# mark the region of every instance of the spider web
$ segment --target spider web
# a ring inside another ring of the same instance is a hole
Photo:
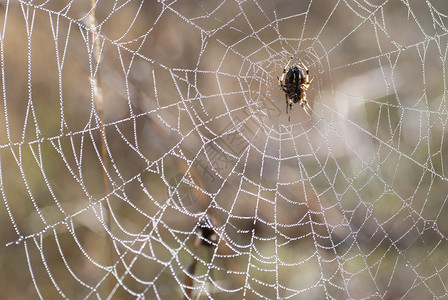
[[[447,297],[448,259],[446,255],[448,222],[442,220],[447,211],[447,102],[448,4],[442,0],[330,0],[284,1],[278,0],[214,1],[2,1],[0,29],[2,104],[0,123],[0,196],[4,205],[1,214],[1,298],[84,299],[199,299],[438,299]],[[300,59],[316,77],[306,93],[313,110],[309,118],[298,104],[293,106],[290,123],[286,114],[285,95],[278,88],[278,79],[291,56],[298,66]]]

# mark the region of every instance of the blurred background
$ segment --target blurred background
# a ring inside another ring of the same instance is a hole
[[[0,298],[5,299],[183,299],[275,298],[302,299],[433,299],[447,297],[446,251],[448,223],[443,220],[448,192],[447,175],[447,25],[448,3],[442,0],[418,1],[267,1],[1,1],[0,41],[2,96],[0,115],[0,229]],[[313,110],[310,117],[295,103],[288,122],[284,95],[277,81],[292,56],[291,64],[305,63],[314,79],[306,95]]]

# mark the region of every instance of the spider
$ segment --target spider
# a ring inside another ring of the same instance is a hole
[[[284,69],[281,78],[277,77],[279,84],[279,89],[285,93],[286,105],[286,112],[289,116],[288,119],[290,122],[291,110],[294,103],[299,103],[307,115],[310,117],[310,115],[306,109],[312,110],[308,103],[306,96],[306,92],[315,77],[314,75],[310,80],[309,78],[309,70],[299,58],[299,62],[303,65],[303,69],[301,69],[296,65],[289,67],[293,57],[291,57]]]

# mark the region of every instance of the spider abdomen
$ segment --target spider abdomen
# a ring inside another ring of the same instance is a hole
[[[296,66],[292,66],[287,72],[285,76],[283,87],[283,90],[287,96],[289,98],[295,103],[297,103],[300,99],[301,91],[299,87],[305,82],[305,76],[303,73],[303,71]]]

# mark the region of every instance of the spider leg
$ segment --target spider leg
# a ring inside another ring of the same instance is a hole
[[[304,68],[307,74],[309,74],[309,70],[305,64],[300,60],[302,59],[299,59],[300,62]]]
[[[307,101],[305,103],[306,107],[312,111],[312,109],[309,105]]]
[[[307,107],[312,110],[310,106],[309,108],[309,106],[306,102],[306,107],[304,103],[302,103],[301,106],[302,108],[308,116],[309,117],[311,117],[307,110]]]
[[[290,64],[293,59],[293,56],[291,56],[287,64],[284,69],[284,73],[286,73],[286,71],[288,68]]]
[[[306,95],[304,91],[303,93],[303,97],[301,101],[300,100],[300,104],[302,108],[309,117],[311,117],[307,110],[308,109],[312,111],[312,109],[309,105],[307,100],[306,99]]]
[[[290,100],[289,109],[289,114],[288,121],[290,121],[292,107],[292,103]]]
[[[286,103],[286,113],[289,115],[288,120],[289,122],[290,120],[291,113],[292,107],[292,103],[291,99],[287,99],[289,98],[285,95]]]
[[[308,86],[309,86],[314,79],[315,78],[315,74],[310,81],[306,83]]]
[[[301,105],[304,109],[306,105],[306,109],[307,108],[312,111],[312,109],[309,105],[307,100],[306,99],[306,95],[304,92],[304,96],[302,102],[301,100]]]

